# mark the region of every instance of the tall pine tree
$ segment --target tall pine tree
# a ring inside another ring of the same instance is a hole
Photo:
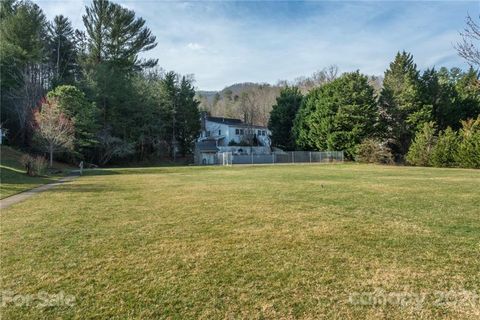
[[[295,139],[293,131],[293,128],[295,117],[303,101],[303,96],[297,87],[289,87],[287,86],[281,90],[280,95],[276,99],[276,103],[271,110],[268,126],[272,133],[272,143],[273,145],[286,150],[295,150]]]
[[[54,72],[53,86],[64,84],[74,84],[75,80],[75,73],[77,70],[77,59],[75,39],[75,34],[70,21],[62,15],[57,15],[49,26],[49,48],[51,64],[52,64]]]
[[[144,60],[139,58],[139,53],[153,49],[156,45],[156,38],[152,34],[150,29],[146,27],[143,19],[135,16],[135,12],[107,0],[94,0],[91,6],[86,8],[86,13],[83,17],[87,38],[88,50],[84,64],[88,77],[88,81],[95,95],[97,104],[101,110],[104,128],[111,127],[114,134],[123,138],[130,138],[130,119],[135,110],[135,105],[132,101],[133,96],[131,83],[136,73],[141,71],[145,68],[154,66],[158,61],[154,59]]]
[[[424,119],[428,114],[428,110],[422,114],[422,109],[423,105],[420,99],[420,89],[419,74],[416,65],[413,61],[413,56],[405,52],[399,52],[385,73],[383,85],[379,100],[380,112],[380,122],[384,138],[388,141],[389,146],[398,160],[402,159],[407,152],[412,139],[414,136],[420,121]]]
[[[195,91],[191,80],[183,76],[180,82],[176,107],[176,138],[179,148],[180,153],[184,156],[192,153],[194,143],[200,132],[200,115],[198,107],[199,103],[195,98]]]

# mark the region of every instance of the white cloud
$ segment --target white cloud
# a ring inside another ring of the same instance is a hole
[[[193,43],[191,42],[189,43],[188,43],[186,47],[189,49],[198,51],[199,50],[203,50],[204,48],[203,46],[197,43]]]

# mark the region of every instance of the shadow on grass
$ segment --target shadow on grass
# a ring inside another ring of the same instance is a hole
[[[0,169],[0,200],[31,189],[41,185],[52,183],[58,180],[48,177],[33,177],[29,176],[25,173],[15,169],[2,166]]]
[[[218,166],[198,166],[188,165],[182,166],[176,165],[178,166],[164,166],[154,167],[120,168],[106,168],[88,169],[84,169],[83,176],[93,176],[112,175],[116,175],[120,174],[125,175],[156,174],[167,174],[174,173],[176,174],[184,172],[188,170],[209,170],[218,169]]]
[[[0,172],[1,181],[2,185],[7,184],[13,184],[17,185],[22,184],[45,184],[55,182],[56,180],[49,177],[38,176],[36,177],[29,176],[25,173],[22,173],[12,169],[5,167],[1,167]]]

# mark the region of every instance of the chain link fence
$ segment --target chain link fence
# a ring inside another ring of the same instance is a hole
[[[285,164],[292,163],[290,164],[301,163],[327,163],[344,162],[344,151],[327,151],[323,152],[315,151],[292,151],[290,152],[276,152],[269,154],[248,154],[237,155],[230,152],[219,152],[216,156],[216,164],[221,165],[250,164]]]

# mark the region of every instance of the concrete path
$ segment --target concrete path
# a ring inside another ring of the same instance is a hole
[[[42,185],[34,188],[8,197],[0,200],[0,210],[6,209],[12,205],[18,203],[27,199],[37,194],[45,191],[60,185],[66,182],[71,181],[80,176],[76,173],[74,173],[62,178],[55,182],[47,184]]]

